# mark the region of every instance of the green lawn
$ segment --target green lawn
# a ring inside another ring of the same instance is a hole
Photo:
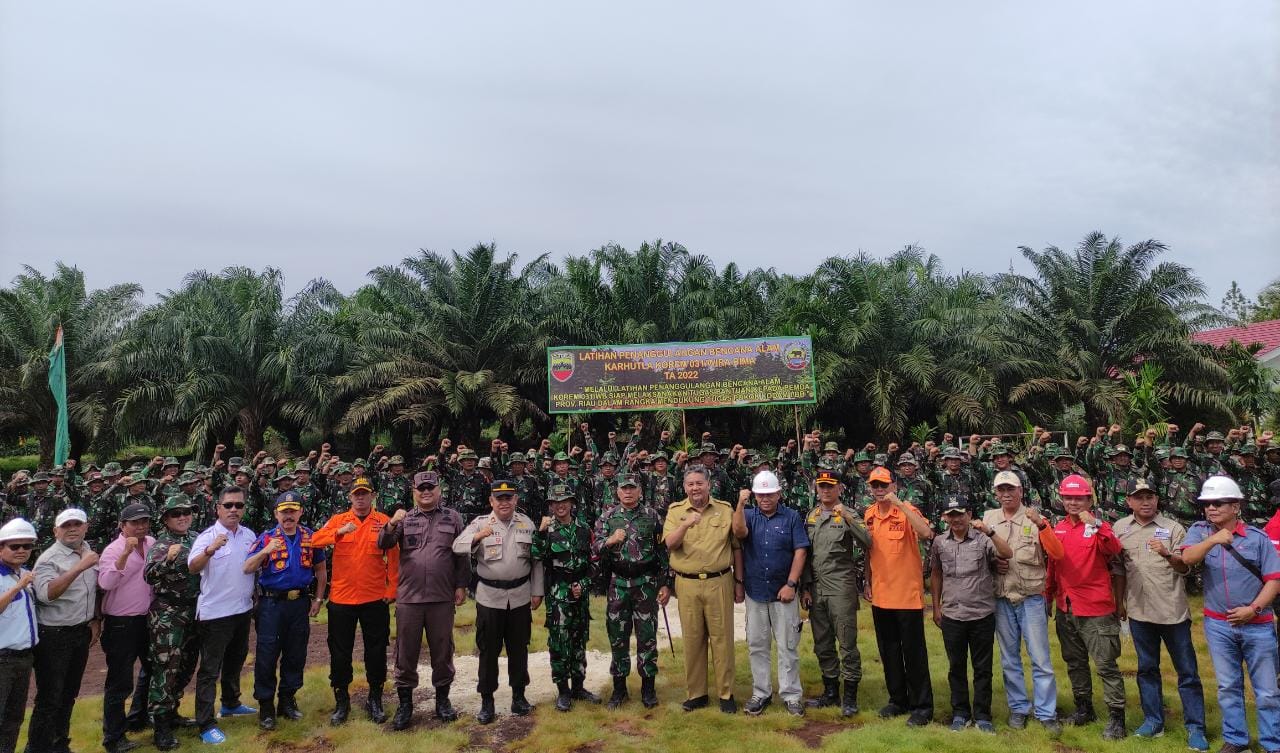
[[[790,718],[776,703],[763,717],[726,716],[713,709],[686,714],[678,706],[684,698],[681,647],[677,640],[675,659],[662,637],[658,688],[662,705],[647,713],[638,702],[638,680],[632,677],[632,702],[617,712],[580,704],[569,714],[559,714],[544,703],[530,720],[513,719],[501,708],[498,722],[486,729],[467,717],[447,727],[428,720],[430,709],[419,703],[414,731],[393,734],[364,720],[362,709],[353,710],[353,721],[338,729],[326,725],[332,702],[323,666],[310,669],[299,701],[308,719],[299,723],[281,722],[279,731],[260,734],[254,717],[229,720],[222,726],[230,739],[223,749],[227,753],[256,753],[260,751],[366,751],[384,741],[403,751],[511,750],[544,753],[636,751],[688,752],[766,750],[772,753],[814,750],[871,753],[894,750],[970,751],[978,753],[1015,745],[1022,752],[1185,750],[1174,673],[1165,656],[1164,677],[1168,733],[1159,740],[1101,741],[1101,722],[1085,728],[1068,728],[1059,741],[1053,741],[1033,722],[1026,731],[1009,731],[997,650],[993,709],[999,734],[992,738],[974,730],[953,734],[940,722],[924,730],[907,729],[902,718],[882,722],[874,713],[887,700],[867,609],[862,610],[860,643],[865,676],[860,695],[861,714],[851,721],[840,718],[838,710],[809,711],[803,719]],[[73,722],[73,750],[84,753],[100,748],[101,697],[81,698]],[[930,622],[927,627],[937,719],[949,720],[944,653],[939,632]],[[1205,680],[1211,745],[1215,750],[1221,744],[1213,674],[1197,617],[1194,633]],[[1134,674],[1136,665],[1131,643],[1126,642],[1121,660],[1130,701],[1128,716],[1131,731],[1141,720]],[[820,691],[819,672],[807,629],[801,643],[802,673],[807,696]],[[473,608],[469,602],[458,614],[457,651],[473,652]],[[740,703],[749,695],[750,679],[744,643],[737,646],[736,689]],[[595,599],[591,648],[607,652],[602,600]],[[1069,704],[1071,697],[1051,626],[1050,631],[1059,679],[1059,699]],[[545,650],[546,630],[536,624],[531,650]],[[182,731],[183,750],[204,747],[190,731]],[[472,677],[459,677],[458,692],[475,681]],[[1100,685],[1095,681],[1095,705],[1102,709]],[[244,678],[245,699],[251,695],[251,678]],[[182,709],[190,715],[192,699],[188,693]],[[394,693],[389,691],[388,714],[394,710]],[[150,744],[150,732],[135,738]],[[352,692],[363,689],[359,680]]]

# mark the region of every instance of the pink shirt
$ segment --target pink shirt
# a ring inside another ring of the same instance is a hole
[[[125,546],[125,537],[120,533],[101,553],[98,568],[98,585],[105,593],[102,604],[102,614],[113,616],[135,616],[148,614],[153,595],[151,586],[144,580],[143,573],[147,553],[155,542],[154,537],[147,535],[140,547],[131,553],[123,570],[116,569],[117,561]]]

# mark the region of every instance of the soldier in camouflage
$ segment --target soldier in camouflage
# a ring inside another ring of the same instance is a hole
[[[599,703],[601,699],[585,688],[586,657],[585,650],[590,628],[590,587],[592,579],[591,530],[582,519],[574,514],[574,495],[567,486],[557,485],[550,491],[548,500],[551,516],[543,518],[533,541],[532,556],[535,561],[542,561],[544,569],[546,620],[552,677],[558,691],[555,707],[560,712],[570,711],[573,699]]]
[[[1066,447],[1051,444],[1046,447],[1044,452],[1038,455],[1032,466],[1035,472],[1039,496],[1047,508],[1057,515],[1061,516],[1066,514],[1058,490],[1062,480],[1067,476],[1075,473],[1073,453]],[[1087,446],[1088,437],[1080,437]]]
[[[195,624],[196,604],[199,591],[199,575],[190,573],[186,562],[198,532],[191,528],[193,507],[190,499],[180,494],[166,499],[162,519],[165,528],[149,551],[143,577],[153,590],[153,602],[148,618],[150,637],[148,664],[151,672],[147,708],[154,721],[154,745],[163,751],[176,749],[179,743],[174,735],[174,725],[193,726],[193,721],[179,718],[177,711],[183,691],[194,673],[199,655]]]
[[[980,483],[975,478],[975,472],[964,465],[964,459],[959,447],[948,447],[941,452],[942,461],[933,481],[938,498],[956,496],[971,500],[975,498],[973,493]],[[936,515],[930,522],[937,530],[942,525]],[[982,511],[978,509],[971,509],[971,513],[980,516]]]
[[[50,474],[38,471],[32,478],[31,491],[19,498],[17,508],[25,512],[24,516],[35,528],[37,535],[33,557],[37,557],[55,542],[55,520],[58,514],[68,507],[68,500],[65,494],[55,495],[50,492]]]
[[[1198,475],[1190,469],[1188,454],[1184,447],[1174,447],[1169,450],[1169,467],[1166,469],[1157,464],[1151,468],[1157,485],[1158,494],[1165,512],[1187,528],[1202,518],[1198,502],[1198,497],[1202,482]]]
[[[1184,441],[1184,447],[1189,449],[1192,454],[1192,463],[1200,476],[1202,482],[1215,475],[1227,475],[1225,464],[1227,459],[1225,435],[1218,431],[1210,431],[1201,443],[1199,432],[1204,428],[1203,424],[1197,423],[1191,429]]]
[[[736,493],[733,483],[723,468],[718,465],[719,454],[714,443],[705,440],[700,446],[698,458],[698,462],[708,470],[711,476],[711,494],[714,499],[736,499]]]
[[[528,460],[522,452],[515,452],[507,456],[505,477],[509,478],[517,488],[517,511],[527,516],[532,520],[540,520],[547,515],[547,506],[543,496],[543,491],[536,476],[528,473]]]
[[[1271,518],[1275,511],[1270,502],[1267,483],[1258,464],[1258,447],[1250,441],[1239,448],[1239,457],[1229,457],[1226,466],[1227,474],[1234,478],[1242,493],[1241,517],[1247,524],[1262,529]]]
[[[147,492],[147,482],[145,478],[126,475],[120,478],[118,484],[108,489],[100,499],[100,503],[90,517],[88,540],[92,548],[99,552],[114,539],[118,531],[119,513],[130,504],[144,504],[154,513],[156,508],[154,497]]]
[[[1151,484],[1145,473],[1139,473],[1132,465],[1133,454],[1125,444],[1118,444],[1106,450],[1107,464],[1100,469],[1095,486],[1102,519],[1113,523],[1128,514],[1127,498],[1140,478]]]
[[[459,511],[465,522],[469,522],[477,516],[488,512],[489,484],[477,469],[478,457],[472,449],[464,449],[458,453],[458,468],[449,468],[445,474],[448,490],[447,506]]]
[[[577,512],[579,517],[586,523],[589,529],[593,528],[597,518],[602,510],[614,504],[617,498],[618,479],[617,474],[618,459],[611,452],[606,452],[600,462],[600,474],[591,479],[589,487],[582,504]]]
[[[914,505],[931,524],[935,524],[939,514],[935,508],[936,494],[933,485],[924,474],[919,473],[919,463],[913,453],[905,452],[899,456],[897,464],[897,494],[899,498]]]
[[[669,599],[667,552],[662,540],[663,519],[652,506],[640,504],[639,478],[633,474],[624,474],[619,483],[619,502],[603,511],[596,524],[592,546],[600,569],[608,574],[606,627],[609,634],[612,658],[610,668],[614,687],[607,706],[614,710],[628,699],[627,682],[631,667],[629,653],[631,633],[635,631],[637,668],[641,680],[641,701],[646,708],[654,708],[658,703],[655,685],[657,670],[657,615],[659,607],[665,607]]]
[[[387,462],[387,470],[376,473],[373,478],[375,493],[374,508],[388,515],[392,515],[396,510],[403,509],[407,511],[411,509],[413,504],[410,478],[404,473],[405,461],[403,456],[393,455]],[[382,450],[379,444],[369,459],[370,463],[375,463],[375,456]]]
[[[643,498],[644,504],[656,513],[660,518],[664,518],[669,505],[683,496],[683,491],[679,486],[675,476],[669,472],[669,458],[665,451],[657,451],[652,456],[652,461],[650,470],[642,475],[643,485]]]

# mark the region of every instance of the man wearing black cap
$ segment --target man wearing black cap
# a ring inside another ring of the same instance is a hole
[[[121,511],[118,536],[102,552],[98,575],[98,587],[104,592],[101,609],[104,619],[101,641],[108,666],[103,698],[103,746],[109,751],[118,751],[132,745],[125,737],[126,728],[139,732],[147,724],[147,691],[149,683],[147,615],[151,607],[153,592],[144,577],[146,558],[155,541],[150,535],[151,511],[146,505],[132,504]],[[125,699],[132,697],[130,713],[125,715]],[[140,665],[136,680],[134,674],[136,665]]]
[[[302,512],[301,495],[290,491],[278,495],[275,506],[277,526],[261,534],[254,543],[244,564],[244,573],[257,573],[257,596],[254,698],[259,701],[259,727],[270,731],[276,727],[275,712],[295,722],[303,718],[294,697],[302,685],[309,635],[309,619],[318,614],[327,583],[324,549],[312,545],[313,532],[299,523]],[[276,677],[277,661],[279,665],[278,707]]]
[[[531,611],[541,606],[543,594],[543,566],[531,556],[536,527],[529,518],[515,511],[516,487],[509,479],[492,482],[490,496],[491,513],[476,517],[453,543],[453,552],[475,557],[479,582],[476,588],[476,643],[480,656],[478,688],[483,703],[476,719],[483,725],[495,720],[493,692],[498,688],[498,657],[505,646],[508,659],[508,679],[512,692],[511,712],[524,717],[533,711],[523,692],[528,683],[528,647],[531,629]]]
[[[456,607],[464,604],[470,572],[469,557],[452,549],[453,542],[464,528],[461,513],[441,506],[440,476],[436,471],[421,471],[413,477],[413,508],[408,511],[399,508],[378,535],[377,544],[383,550],[398,547],[400,563],[396,594],[396,617],[395,680],[399,706],[392,720],[392,730],[406,730],[412,722],[413,692],[419,683],[418,666],[424,631],[431,659],[436,717],[446,723],[458,718],[450,702],[449,693],[455,675],[453,632]]]
[[[953,713],[951,731],[960,731],[974,723],[983,732],[994,733],[991,715],[992,680],[992,661],[995,636],[995,564],[997,559],[1009,560],[1014,554],[1008,543],[980,520],[972,520],[969,501],[959,496],[950,496],[942,504],[942,517],[948,528],[948,533],[935,537],[930,553],[931,571],[930,579],[934,622],[942,631],[950,666],[948,675]],[[970,704],[968,681],[968,665],[971,659],[974,671],[973,700]]]

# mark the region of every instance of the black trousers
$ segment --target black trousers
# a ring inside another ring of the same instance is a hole
[[[970,621],[954,620],[944,617],[941,626],[944,644],[949,660],[949,670],[948,677],[953,715],[975,720],[991,721],[992,669],[995,623],[994,613],[983,618]],[[972,706],[970,702],[968,683],[968,667],[971,660],[974,673]]]
[[[273,702],[277,693],[277,664],[279,668],[280,679],[278,688],[280,697],[293,696],[302,686],[309,635],[309,611],[312,601],[304,594],[302,598],[292,600],[261,597],[258,604],[256,624],[257,645],[255,650],[254,681],[254,698],[260,701]]]
[[[365,676],[371,689],[380,689],[386,682],[388,649],[390,633],[390,612],[388,603],[379,600],[360,604],[350,605],[328,602],[328,646],[330,654],[330,686],[337,688],[347,688],[353,680],[352,659],[355,644],[355,632],[358,624],[363,637]]]
[[[0,753],[14,753],[22,722],[24,718],[31,673],[33,665],[33,651],[29,649],[24,651],[6,651],[0,655]]]
[[[147,693],[150,675],[147,664],[149,649],[149,633],[146,614],[134,616],[104,616],[101,641],[107,665],[103,699],[103,746],[109,748],[125,736],[127,722],[145,719],[147,714]],[[129,717],[125,716],[125,702],[132,695]],[[140,666],[135,683],[135,664]]]
[[[200,642],[200,663],[197,671],[195,696],[196,718],[202,732],[212,728],[217,725],[214,706],[220,679],[221,689],[221,702],[223,707],[234,708],[240,706],[240,674],[248,655],[248,642],[252,611],[210,620],[197,620],[196,627]]]
[[[64,753],[69,750],[69,729],[72,712],[87,662],[91,636],[88,622],[66,627],[38,626],[39,641],[34,650],[34,669],[37,691],[29,725],[27,753]]]
[[[890,702],[903,709],[933,713],[933,700],[923,622],[923,611],[919,609],[886,609],[873,606],[872,612],[877,644],[883,667]]]
[[[532,614],[530,605],[509,609],[495,609],[476,604],[475,634],[476,646],[479,653],[478,682],[477,691],[483,695],[489,695],[496,691],[498,684],[498,658],[504,647],[508,658],[508,684],[514,690],[522,690],[529,684],[528,665],[528,647],[531,637]]]

